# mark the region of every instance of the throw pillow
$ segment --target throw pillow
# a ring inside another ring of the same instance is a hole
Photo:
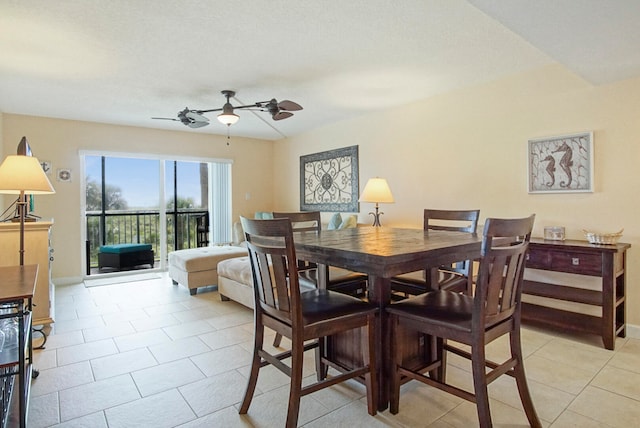
[[[340,213],[334,213],[328,223],[327,228],[329,230],[334,230],[338,229],[342,222],[342,218]]]
[[[355,228],[357,225],[357,216],[355,215],[351,215],[344,219],[340,225],[339,228],[340,229]]]
[[[245,235],[240,221],[237,221],[233,223],[233,240],[232,244],[237,246],[240,245],[245,242]]]
[[[271,212],[256,212],[254,217],[256,218],[254,219],[273,219],[273,213]]]

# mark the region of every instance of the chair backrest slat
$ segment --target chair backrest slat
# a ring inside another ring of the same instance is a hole
[[[512,316],[520,302],[525,261],[525,257],[528,247],[535,216],[519,219],[487,219],[483,234],[482,252],[476,288],[475,301],[476,312],[482,314],[474,320],[475,328],[482,329],[495,324]]]
[[[479,219],[480,210],[446,210],[424,209],[424,222],[423,226],[424,230],[439,230],[460,232],[469,233],[476,233]],[[453,263],[450,265],[440,267],[450,272],[468,276],[471,268],[471,261],[466,260]]]
[[[424,209],[424,230],[437,230],[456,231],[470,233],[476,233],[479,216],[479,210],[446,210]]]
[[[321,229],[321,217],[319,211],[306,211],[302,212],[273,212],[273,218],[287,218],[291,220],[293,232],[319,232]]]
[[[300,292],[299,287],[292,227],[289,219],[254,220],[241,217],[251,263],[254,286],[254,300],[256,309],[286,322],[293,324],[301,322],[301,309],[299,303]]]
[[[275,306],[275,295],[271,283],[268,266],[268,259],[267,254],[256,252],[250,255],[256,258],[256,262],[251,263],[256,266],[258,270],[255,274],[258,280],[258,293],[261,300],[271,306]],[[266,266],[266,270],[262,268]]]
[[[279,310],[288,312],[291,308],[290,303],[288,286],[289,282],[288,277],[287,259],[284,257],[272,256],[272,273],[274,280],[277,297],[277,306]]]

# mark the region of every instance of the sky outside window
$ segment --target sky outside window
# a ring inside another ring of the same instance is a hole
[[[127,203],[128,209],[158,209],[159,191],[159,160],[131,158],[105,157],[105,168],[106,184],[120,189],[122,197]],[[201,203],[200,180],[200,162],[178,162],[178,195],[182,198],[191,198],[194,203],[194,208],[200,207]],[[101,156],[85,156],[87,182],[93,181],[100,185],[101,181]],[[173,162],[167,161],[166,166],[167,186],[165,190],[167,198],[171,200],[173,193]]]

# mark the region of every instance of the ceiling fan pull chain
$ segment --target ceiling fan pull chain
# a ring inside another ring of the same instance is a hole
[[[227,146],[231,145],[230,144],[229,142],[230,140],[230,124],[227,124]]]

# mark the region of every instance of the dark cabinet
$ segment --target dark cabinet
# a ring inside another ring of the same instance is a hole
[[[523,294],[558,300],[579,303],[600,308],[598,316],[532,303],[523,302],[522,311],[523,322],[543,325],[566,330],[600,335],[606,349],[614,349],[616,336],[625,337],[626,255],[626,251],[631,245],[622,243],[611,245],[599,245],[577,240],[555,241],[532,239],[527,258],[527,268],[566,273],[575,275],[570,284],[559,284],[528,280],[524,281]],[[598,277],[601,281],[601,290],[596,290],[579,287],[580,275]]]

